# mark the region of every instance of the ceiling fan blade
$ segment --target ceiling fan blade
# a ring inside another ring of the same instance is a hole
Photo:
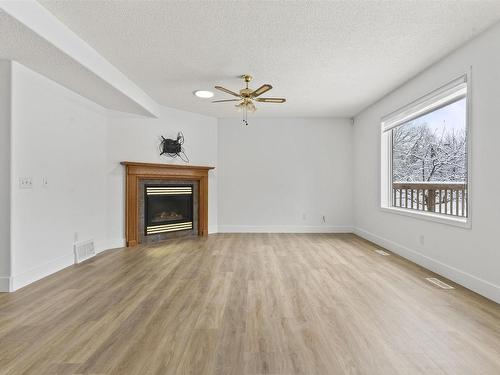
[[[239,97],[240,97],[240,95],[230,90],[220,86],[215,86],[215,89],[222,91],[234,96]]]
[[[224,100],[217,100],[211,102],[213,103],[226,102],[230,102],[239,101],[242,99],[228,99]]]
[[[250,95],[255,98],[255,97],[259,96],[264,93],[272,89],[272,86],[268,84],[265,84],[263,85],[251,93]]]
[[[282,103],[286,102],[286,99],[284,98],[255,98],[255,100],[259,102],[270,103]]]

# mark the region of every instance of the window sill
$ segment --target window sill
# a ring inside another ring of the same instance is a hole
[[[411,217],[422,220],[435,222],[443,224],[462,228],[469,229],[471,228],[471,222],[470,218],[448,217],[441,215],[427,212],[419,211],[414,212],[407,209],[402,208],[390,207],[379,207],[382,211],[390,213],[404,216]]]

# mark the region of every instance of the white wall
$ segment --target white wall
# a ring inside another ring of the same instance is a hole
[[[0,292],[10,290],[10,215],[11,173],[11,157],[10,153],[11,143],[11,126],[10,122],[11,112],[11,65],[10,61],[4,61],[0,60]]]
[[[500,179],[498,162],[500,158],[500,129],[498,125],[500,116],[500,50],[494,46],[500,45],[500,26],[496,26],[470,43],[456,51],[377,103],[368,108],[355,118],[354,137],[355,159],[354,167],[355,175],[354,196],[357,233],[384,246],[481,294],[500,302],[500,253],[497,234],[500,224],[500,200],[494,198],[500,193]],[[471,140],[472,144],[471,199],[472,229],[466,229],[380,211],[380,118],[469,70],[472,65],[472,83]],[[424,235],[424,246],[419,241],[420,235]]]
[[[240,118],[219,119],[218,160],[219,208],[219,232],[343,232],[351,230],[352,222],[352,127],[348,119],[312,118],[252,118],[248,126],[242,125]],[[325,215],[326,223],[321,219]]]
[[[179,159],[174,159],[159,155],[158,146],[162,135],[168,138],[175,138],[179,130],[183,132],[185,139],[184,147],[189,158],[189,164],[213,166],[217,168],[209,172],[209,233],[217,232],[217,175],[218,171],[217,158],[217,122],[215,118],[173,109],[161,106],[159,119],[147,118],[115,112],[111,116],[109,120],[107,150],[108,148],[108,161],[107,165],[108,183],[107,201],[108,205],[108,239],[123,239],[124,229],[124,197],[125,191],[124,178],[125,168],[118,164],[122,161],[131,161],[157,163],[186,164]]]
[[[13,62],[12,117],[12,237],[13,287],[16,289],[73,263],[73,244],[76,236],[79,240],[95,239],[98,249],[106,245],[106,224],[104,215],[106,182],[105,177],[106,155],[106,113],[104,109],[21,65]],[[18,182],[20,177],[32,177],[33,189],[20,189]],[[41,186],[44,178],[48,181],[47,186]]]
[[[157,155],[159,135],[173,137],[182,129],[186,138],[186,149],[192,164],[216,166],[209,183],[209,231],[234,232],[322,232],[349,231],[354,223],[357,233],[495,300],[500,302],[500,253],[496,244],[496,230],[500,222],[500,201],[492,199],[500,190],[500,179],[497,162],[500,158],[498,114],[500,99],[500,52],[491,46],[500,45],[500,26],[497,26],[426,71],[356,117],[354,128],[347,119],[294,118],[252,119],[249,126],[244,127],[238,119],[217,119],[162,107],[159,120],[118,113],[109,113],[95,104],[16,63],[12,67],[12,93],[11,132],[5,124],[9,107],[5,98],[5,65],[0,65],[0,140],[1,163],[0,204],[7,210],[1,210],[2,250],[8,240],[8,206],[5,198],[11,193],[11,260],[6,251],[0,251],[0,275],[8,275],[10,262],[13,288],[20,287],[72,263],[72,249],[76,233],[79,240],[94,239],[99,250],[124,245],[124,168],[118,164],[122,160],[149,162],[175,162]],[[472,64],[472,186],[471,195],[472,229],[465,229],[380,211],[380,118],[385,115],[467,71]],[[18,189],[19,177],[33,177],[34,189]],[[10,189],[4,182],[11,165]],[[44,176],[48,179],[48,187],[41,186]],[[422,234],[426,238],[423,246],[418,240]]]
[[[183,130],[186,140],[185,146],[192,164],[217,166],[217,119],[162,107],[160,119],[149,119],[133,115],[109,112],[92,102],[17,63],[12,64],[12,149],[10,155],[7,147],[1,147],[2,177],[12,157],[12,211],[11,218],[12,236],[11,255],[12,259],[11,288],[16,289],[73,264],[73,242],[94,239],[98,251],[124,246],[124,167],[118,163],[125,160],[132,161],[174,163],[171,159],[158,156],[158,142],[161,135],[174,137],[179,130]],[[215,173],[210,172],[209,187],[209,232],[217,231],[217,189]],[[33,189],[20,189],[18,182],[20,177],[32,177]],[[3,178],[0,185],[0,205],[4,205],[4,200],[9,189]],[[0,272],[8,273],[8,250],[5,257],[0,252]],[[8,146],[10,127],[0,129],[2,146]],[[8,232],[8,220],[5,226],[3,221],[9,210],[3,210],[0,219],[0,230]],[[2,94],[2,84],[0,84],[0,106],[6,103]],[[42,184],[45,177],[48,182],[47,187]],[[9,238],[2,235],[4,243]]]

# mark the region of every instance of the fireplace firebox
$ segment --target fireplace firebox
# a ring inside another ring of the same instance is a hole
[[[144,228],[146,236],[155,234],[193,229],[193,185],[145,185],[145,192],[144,196],[145,202],[145,213]]]

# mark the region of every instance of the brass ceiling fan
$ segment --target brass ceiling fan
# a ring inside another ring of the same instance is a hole
[[[262,98],[259,96],[272,89],[272,86],[268,84],[264,84],[255,90],[249,89],[249,83],[252,79],[252,76],[245,74],[240,77],[245,81],[246,87],[242,89],[237,93],[221,86],[215,86],[215,89],[222,91],[238,98],[239,99],[225,99],[212,101],[212,103],[229,102],[239,102],[235,107],[242,110],[244,115],[243,122],[248,126],[247,116],[248,112],[255,112],[257,108],[255,106],[254,101],[265,103],[282,103],[286,102],[286,98]]]

